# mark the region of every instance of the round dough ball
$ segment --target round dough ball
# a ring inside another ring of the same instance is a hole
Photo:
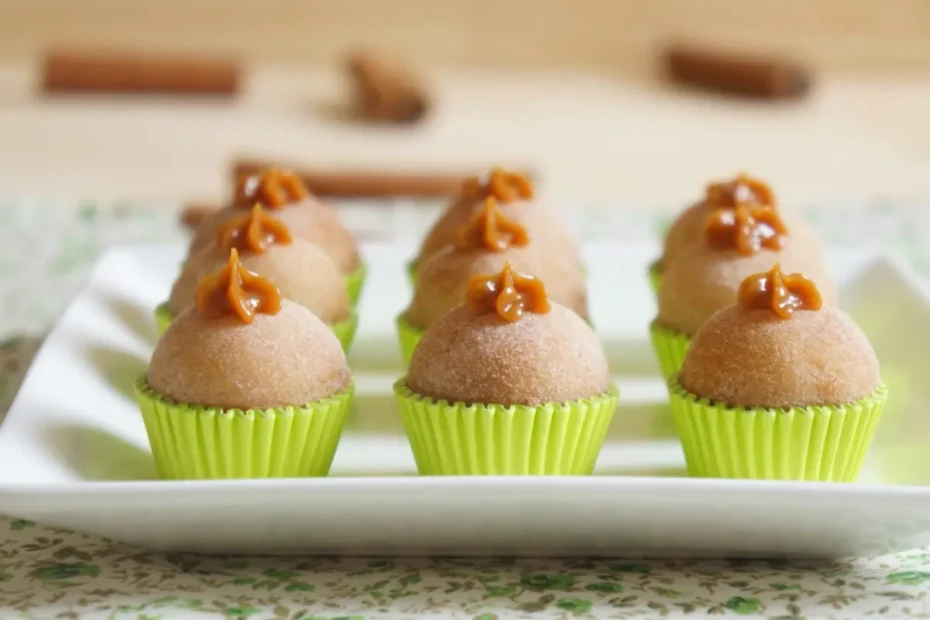
[[[257,314],[252,324],[246,324],[234,316],[206,320],[195,307],[188,308],[171,324],[156,346],[147,373],[148,386],[163,397],[174,402],[228,409],[264,409],[289,406],[302,406],[328,397],[347,388],[352,378],[341,345],[330,329],[307,309],[293,302],[283,300],[277,315]]]
[[[808,247],[797,243],[789,237],[780,251],[762,250],[752,255],[742,255],[735,251],[717,251],[703,244],[694,244],[665,270],[659,294],[658,323],[664,327],[686,335],[694,335],[703,323],[719,310],[734,304],[742,281],[751,275],[769,270],[778,262],[785,273],[802,272],[815,283],[825,304],[838,306],[838,295],[819,254],[811,254]]]
[[[707,219],[713,210],[702,201],[691,206],[682,212],[669,228],[665,237],[663,252],[659,265],[664,269],[673,262],[684,252],[693,245],[704,240],[704,236]],[[775,208],[788,232],[788,237],[794,240],[796,244],[805,246],[812,252],[821,252],[820,241],[815,231],[800,213],[791,209]]]
[[[798,310],[788,319],[781,319],[769,310],[746,310],[734,304],[714,315],[697,333],[684,360],[679,379],[682,386],[693,394],[728,406],[779,408],[848,404],[870,395],[880,384],[878,360],[868,340],[859,327],[842,311],[825,305],[818,311]]]
[[[450,310],[464,303],[470,277],[499,273],[508,260],[515,271],[536,277],[543,282],[549,299],[568,307],[582,317],[587,318],[587,295],[585,281],[580,271],[568,272],[556,270],[551,262],[546,260],[543,247],[532,243],[522,248],[511,247],[502,252],[475,251],[463,252],[449,245],[424,262],[419,269],[416,288],[412,302],[405,314],[405,320],[414,327],[424,330]]]
[[[604,393],[611,386],[608,365],[600,341],[587,324],[575,312],[552,302],[548,314],[527,313],[515,323],[504,322],[494,313],[475,316],[463,305],[447,313],[425,332],[411,359],[405,383],[413,392],[433,399],[451,402],[533,406],[545,403],[562,403],[591,397]]]
[[[572,237],[566,224],[551,211],[538,202],[530,200],[522,200],[507,204],[500,204],[501,211],[505,216],[519,222],[526,230],[531,244],[545,245],[548,249],[546,260],[552,263],[552,268],[564,270],[568,272],[580,270],[581,262],[579,246]],[[416,265],[421,265],[424,261],[454,242],[461,228],[469,223],[484,206],[484,200],[461,200],[450,207],[431,228],[422,245],[416,261]]]
[[[262,276],[277,286],[282,296],[307,308],[325,323],[331,325],[345,320],[350,315],[350,304],[343,277],[331,259],[318,247],[308,242],[296,239],[289,244],[273,244],[262,254],[240,253],[240,262],[247,269]],[[201,279],[223,267],[228,260],[228,251],[214,244],[203,250],[187,264],[173,287],[169,301],[169,309],[175,316],[194,303],[196,290]]]
[[[321,248],[333,261],[341,273],[348,274],[354,271],[359,265],[359,257],[356,238],[342,224],[335,209],[312,199],[307,199],[299,203],[279,209],[265,209],[266,213],[282,221],[289,229],[293,238],[307,241]],[[216,230],[219,225],[228,221],[249,214],[248,209],[231,205],[223,209],[204,221],[198,228],[190,244],[189,256],[194,256],[201,250],[215,242]]]

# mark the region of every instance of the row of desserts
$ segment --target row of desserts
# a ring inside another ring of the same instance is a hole
[[[650,329],[653,345],[668,386],[674,420],[691,476],[847,481],[857,479],[889,393],[880,378],[878,358],[861,329],[837,307],[837,294],[813,230],[798,213],[778,206],[770,186],[744,174],[731,180],[709,185],[703,199],[683,212],[668,230],[662,257],[651,266],[649,277],[658,296],[658,314]]]
[[[192,239],[182,269],[171,290],[168,300],[155,310],[160,333],[184,310],[194,304],[198,282],[228,261],[231,250],[235,249],[244,268],[260,274],[274,283],[284,297],[306,307],[333,329],[345,349],[349,349],[359,320],[355,310],[365,277],[365,268],[359,256],[356,239],[341,223],[335,210],[315,199],[295,174],[274,169],[268,169],[238,179],[231,204],[203,222]]]

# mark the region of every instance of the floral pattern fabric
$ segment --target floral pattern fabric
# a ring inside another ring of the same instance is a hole
[[[887,556],[825,563],[805,561],[573,559],[569,560],[467,559],[206,557],[189,554],[152,552],[15,518],[0,518],[0,618],[191,618],[314,620],[397,618],[627,618],[704,616],[782,618],[862,618],[874,616],[930,618],[930,548]],[[4,319],[0,327],[0,416],[5,412],[48,326],[82,285],[101,250],[112,244],[182,242],[174,210],[162,206],[39,204],[0,204],[0,297]],[[830,243],[883,242],[904,255],[922,273],[930,275],[930,250],[919,241],[930,233],[930,211],[915,206],[878,204],[809,210],[810,218]],[[362,234],[419,236],[437,207],[397,203],[390,205],[356,205],[344,211],[348,224]],[[580,210],[575,223],[582,236],[636,239],[656,235],[665,222],[644,210]]]

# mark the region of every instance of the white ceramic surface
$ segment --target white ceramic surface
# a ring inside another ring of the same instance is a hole
[[[930,401],[930,386],[925,377],[930,307],[915,278],[897,262],[874,251],[827,253],[843,294],[843,305],[861,323],[880,355],[892,398],[861,481],[853,485],[687,479],[646,332],[656,308],[644,274],[655,247],[602,244],[586,246],[593,317],[621,389],[621,405],[593,478],[417,478],[390,394],[391,383],[402,372],[392,321],[409,296],[403,267],[413,244],[399,242],[362,248],[371,273],[361,308],[361,325],[350,360],[357,374],[358,402],[329,479],[192,482],[157,482],[141,419],[131,399],[130,382],[144,370],[156,336],[151,309],[164,298],[179,265],[182,247],[115,248],[102,258],[85,290],[71,305],[44,344],[0,432],[0,512],[154,548],[225,553],[474,554],[556,555],[827,556],[873,554],[930,543],[930,488],[919,486],[930,481],[930,425],[921,405]]]

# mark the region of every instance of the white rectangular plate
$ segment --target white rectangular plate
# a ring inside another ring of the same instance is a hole
[[[145,368],[156,337],[151,309],[165,298],[182,256],[182,247],[113,249],[101,259],[88,285],[68,309],[43,346],[4,424],[0,428],[0,511],[152,548],[223,553],[259,553],[778,556],[829,556],[877,554],[930,542],[930,488],[919,486],[930,480],[930,420],[922,406],[930,401],[930,383],[926,379],[930,305],[908,269],[878,252],[827,252],[846,307],[873,340],[893,395],[861,481],[850,485],[688,479],[646,333],[656,308],[644,274],[656,247],[601,244],[586,246],[592,313],[621,390],[621,404],[594,477],[579,478],[417,478],[389,389],[402,370],[392,321],[410,297],[403,267],[414,244],[397,242],[362,248],[371,273],[360,310],[361,325],[350,359],[357,376],[358,402],[336,456],[332,477],[321,479],[165,482],[156,480],[142,421],[131,399],[130,384]]]

